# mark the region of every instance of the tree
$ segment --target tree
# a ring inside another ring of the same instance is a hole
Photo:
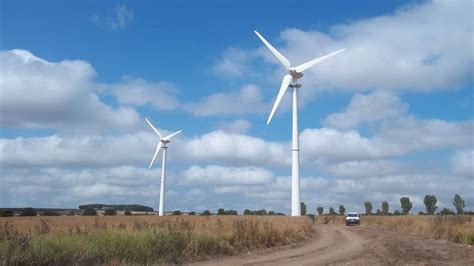
[[[303,202],[300,203],[301,211],[301,215],[306,215],[307,211],[307,207],[305,203]]]
[[[106,209],[104,212],[104,215],[108,216],[112,216],[117,215],[117,211],[115,209],[109,208],[110,209]]]
[[[60,216],[60,214],[58,212],[50,210],[47,210],[43,212],[42,216]]]
[[[272,216],[276,214],[275,213],[274,211],[270,211],[269,210],[268,215]]]
[[[14,212],[10,210],[3,210],[1,211],[0,212],[0,217],[10,217],[14,216]]]
[[[249,209],[245,209],[243,213],[245,215],[252,215],[252,213]]]
[[[130,210],[125,210],[124,215],[129,216],[133,215],[132,214]]]
[[[457,214],[463,214],[464,212],[465,203],[461,196],[457,194],[454,197],[454,199],[453,204],[456,209]]]
[[[437,202],[437,198],[433,195],[426,195],[424,198],[424,202],[426,210],[426,213],[429,215],[433,215],[435,212],[437,208],[436,204]]]
[[[345,215],[345,213],[346,209],[345,209],[344,205],[339,205],[339,214],[341,215]]]
[[[323,214],[323,209],[324,211],[323,207],[319,206],[317,208],[317,212],[319,216],[322,216]]]
[[[437,214],[442,215],[454,215],[457,214],[453,211],[447,208],[444,208]]]
[[[407,215],[408,215],[412,207],[412,203],[410,201],[409,197],[403,197],[399,199],[401,200],[400,201],[402,210],[402,214]]]
[[[20,214],[20,216],[37,216],[37,215],[36,211],[32,208],[30,207],[26,207],[28,208],[24,208]]]
[[[188,213],[188,215],[193,216],[196,214],[195,211],[192,211]]]
[[[219,208],[217,214],[218,215],[224,215],[224,209],[223,208]]]
[[[180,210],[174,210],[172,213],[172,215],[181,215],[182,214]]]
[[[96,216],[97,214],[96,210],[93,208],[85,208],[83,212],[83,216]]]
[[[365,211],[367,215],[371,215],[372,213],[373,207],[371,202],[369,201],[365,201],[364,203]]]
[[[208,210],[206,210],[202,212],[201,215],[202,216],[207,216],[211,215],[210,211]]]
[[[387,201],[382,201],[382,215],[388,215],[389,211],[389,205]]]
[[[329,215],[337,215],[337,214],[332,206],[331,208],[330,206],[329,211]]]
[[[399,210],[395,210],[395,212],[393,214],[396,216],[402,215],[402,214]]]

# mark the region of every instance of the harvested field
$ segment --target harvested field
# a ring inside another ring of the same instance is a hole
[[[472,216],[464,215],[437,215],[433,216],[425,215],[416,215],[412,216],[361,216],[361,224],[378,227],[378,228],[401,232],[422,236],[435,239],[442,239],[457,243],[472,245],[474,244],[474,220]],[[344,224],[344,216],[317,216],[314,223],[321,224]]]

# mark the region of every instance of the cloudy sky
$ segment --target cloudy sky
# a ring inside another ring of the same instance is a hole
[[[393,211],[400,208],[399,197],[409,196],[416,212],[423,209],[423,197],[427,194],[437,195],[439,207],[451,207],[454,193],[464,197],[468,209],[474,209],[474,84],[473,1],[393,1],[299,1],[297,5],[288,1],[198,1],[99,1],[5,1],[1,2],[0,30],[0,207],[75,207],[85,203],[142,204],[158,208],[160,163],[147,169],[158,140],[143,118],[148,118],[165,134],[182,128],[183,133],[172,142],[168,151],[166,209],[196,210],[230,208],[240,210],[261,208],[289,213],[291,184],[291,117],[289,92],[284,98],[280,109],[269,126],[265,123],[285,72],[252,31],[257,29],[295,65],[345,47],[345,52],[313,68],[304,75],[300,96],[301,197],[313,214],[317,206],[338,208],[341,203],[350,211],[363,211],[363,201],[372,201],[375,211],[385,199]]]

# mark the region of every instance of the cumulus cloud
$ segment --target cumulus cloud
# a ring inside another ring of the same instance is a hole
[[[309,70],[302,82],[316,88],[340,88],[362,90],[372,89],[393,90],[418,90],[425,91],[456,88],[461,86],[471,78],[474,59],[473,44],[472,4],[468,1],[453,2],[449,1],[430,1],[423,4],[404,6],[392,14],[332,26],[327,33],[315,30],[303,31],[299,29],[287,29],[280,34],[286,45],[282,50],[295,65],[334,50],[345,47],[345,52]]]
[[[176,86],[172,83],[164,81],[156,82],[151,82],[138,78],[131,78],[125,77],[121,83],[108,86],[112,94],[115,95],[119,103],[126,105],[141,106],[150,105],[158,109],[165,110],[169,110],[176,109],[180,104],[176,96],[178,93]]]
[[[213,64],[212,68],[215,73],[220,74],[231,77],[239,77],[245,74],[248,75],[251,69],[248,66],[249,61],[256,57],[255,52],[234,48],[227,48],[224,52],[221,58],[217,59]]]
[[[372,123],[383,119],[400,116],[406,114],[408,108],[406,104],[401,103],[400,99],[391,93],[382,91],[375,91],[368,94],[357,93],[352,97],[351,101],[342,113],[334,113],[330,115],[325,119],[324,124],[341,129],[346,129],[355,128],[363,123]]]
[[[209,165],[205,167],[193,166],[186,170],[182,175],[187,183],[202,184],[211,184],[215,186],[249,185],[257,185],[272,182],[274,177],[272,173],[266,169],[254,167],[224,167],[216,165]]]
[[[77,131],[87,131],[100,129],[105,127],[118,129],[135,128],[139,122],[139,115],[133,108],[121,107],[113,108],[103,103],[95,92],[92,80],[95,75],[94,69],[86,62],[78,60],[65,60],[55,63],[34,56],[31,52],[24,50],[0,51],[0,62],[2,69],[0,76],[0,123],[5,127],[20,127],[73,129]]]
[[[197,103],[190,103],[185,105],[186,110],[196,116],[226,115],[240,115],[258,113],[264,112],[268,110],[268,105],[262,102],[260,89],[256,85],[250,84],[244,86],[238,92],[222,93],[216,93],[202,99]]]
[[[467,177],[474,177],[474,150],[468,150],[464,151],[459,151],[455,153],[451,160],[451,165],[453,172],[459,175]],[[471,184],[474,185],[474,184],[471,179]]]
[[[222,131],[229,133],[235,133],[240,134],[244,133],[249,129],[251,128],[252,124],[248,120],[242,119],[237,119],[230,122],[221,123],[219,127]]]

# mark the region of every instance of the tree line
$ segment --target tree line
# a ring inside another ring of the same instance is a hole
[[[364,201],[365,215],[408,215],[412,207],[412,203],[408,197],[400,197],[400,210],[396,210],[392,213],[389,212],[389,203],[386,201],[382,201],[381,208],[376,210],[376,212],[373,212],[373,204],[369,201]],[[463,199],[459,194],[455,194],[454,198],[452,203],[455,209],[455,211],[445,207],[436,214],[443,215],[466,214],[472,215],[474,212],[470,211],[466,212],[464,211],[465,203]],[[434,215],[438,209],[437,203],[437,199],[435,195],[426,195],[424,198],[424,203],[426,212],[421,211],[417,214],[424,215]],[[329,209],[328,215],[345,215],[345,209],[344,205],[339,205],[338,214],[331,206]],[[324,208],[319,205],[316,209],[318,215],[324,215]],[[306,206],[303,201],[301,204],[302,215],[306,215]]]

